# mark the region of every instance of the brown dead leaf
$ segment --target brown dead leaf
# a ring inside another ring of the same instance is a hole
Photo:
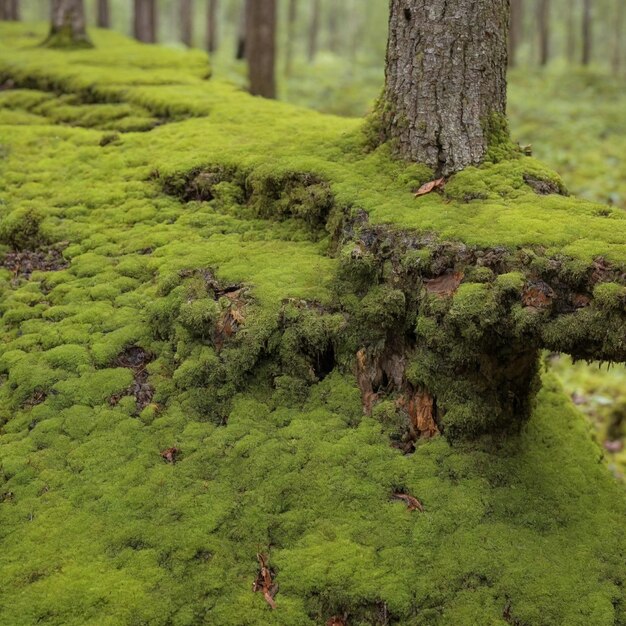
[[[426,183],[419,188],[415,194],[415,197],[419,197],[430,193],[435,190],[442,190],[445,186],[446,182],[444,178],[440,178]]]
[[[344,617],[338,616],[333,616],[327,620],[326,625],[327,626],[347,626],[347,622]]]
[[[441,296],[449,296],[454,294],[463,280],[464,276],[464,272],[453,272],[444,274],[434,279],[426,280],[424,281],[426,290],[431,293]]]
[[[178,455],[180,451],[177,447],[171,447],[164,450],[160,453],[161,457],[167,462],[173,464],[176,462]]]
[[[419,510],[420,512],[424,512],[424,508],[422,504],[418,499],[413,496],[407,494],[401,493],[394,493],[392,498],[400,500],[405,502],[409,511]]]
[[[584,308],[590,305],[591,299],[587,296],[583,294],[575,294],[572,298],[572,302],[575,308]]]
[[[522,294],[522,301],[524,306],[539,309],[543,309],[550,306],[555,295],[555,294],[551,287],[546,283],[542,281],[528,284],[525,288]]]
[[[267,557],[261,554],[257,554],[257,558],[259,563],[260,568],[255,581],[253,584],[253,592],[262,592],[265,600],[272,609],[276,609],[276,604],[274,598],[278,590],[278,585],[273,582],[273,575],[267,564]]]

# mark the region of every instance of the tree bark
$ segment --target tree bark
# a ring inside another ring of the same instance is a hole
[[[511,0],[511,12],[509,34],[509,40],[508,55],[509,67],[517,67],[517,52],[519,44],[521,40],[522,34],[523,15],[522,10],[522,0]]]
[[[157,39],[157,15],[156,0],[134,0],[134,38],[145,43],[155,43]]]
[[[188,47],[192,47],[193,43],[193,0],[180,0],[179,11],[181,34],[181,41]]]
[[[248,5],[254,0],[242,0],[238,25],[237,38],[237,44],[235,56],[237,60],[242,60],[246,58],[246,47],[247,23],[250,10]]]
[[[550,0],[538,0],[537,9],[537,20],[539,40],[539,65],[543,67],[548,64],[550,57]]]
[[[591,0],[583,0],[582,34],[582,64],[585,66],[589,65],[591,60],[592,48],[592,13]]]
[[[616,0],[615,26],[613,47],[612,60],[612,69],[614,74],[618,75],[621,69],[623,52],[623,27],[625,8],[624,0]]]
[[[295,33],[295,29],[297,18],[297,0],[289,0],[287,23],[287,35],[285,53],[285,76],[290,77],[292,73],[294,49]]]
[[[208,0],[207,5],[206,43],[206,48],[209,53],[215,52],[218,48],[218,0]]]
[[[318,44],[320,20],[320,0],[312,0],[311,7],[311,12],[308,36],[308,59],[311,64],[314,61],[318,50]]]
[[[268,98],[276,98],[275,73],[276,41],[276,0],[247,0],[248,12],[246,22],[246,54],[248,61],[250,93]]]
[[[399,155],[407,159],[427,164],[438,174],[449,175],[470,165],[479,164],[485,157],[494,127],[505,133],[507,44],[509,17],[509,0],[430,0],[427,4],[421,0],[391,0],[385,86],[380,108],[382,139],[389,139]]]
[[[97,0],[97,26],[101,28],[110,28],[110,13],[109,0]]]
[[[86,24],[84,6],[83,0],[52,0],[51,5],[51,26],[49,34],[44,44],[49,47],[89,47],[92,45],[88,37],[86,30]]]

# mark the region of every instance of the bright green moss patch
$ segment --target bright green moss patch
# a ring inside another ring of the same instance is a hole
[[[0,624],[318,624],[346,611],[354,624],[371,624],[384,611],[391,623],[422,625],[501,624],[506,605],[521,624],[624,624],[623,497],[604,468],[584,422],[549,376],[529,417],[539,343],[618,358],[623,352],[623,243],[626,226],[620,214],[605,216],[596,205],[553,194],[541,195],[528,181],[559,185],[558,178],[534,160],[517,156],[466,171],[449,181],[443,193],[416,199],[410,194],[430,177],[424,168],[390,160],[388,146],[368,153],[361,123],[256,99],[209,79],[205,55],[144,46],[107,32],[94,31],[94,50],[36,50],[44,27],[1,24],[0,77],[18,87],[0,93],[0,230],[2,237],[0,348]],[[455,446],[442,437],[415,441],[415,453],[404,455],[389,444],[405,425],[393,376],[430,389],[446,412],[439,423]],[[362,391],[355,380],[355,354],[362,349],[366,366],[382,362],[371,417],[364,415]],[[276,612],[250,589],[258,571],[257,552],[266,553],[279,585]],[[8,261],[58,242],[63,265],[24,273]],[[514,418],[517,434],[466,441]],[[426,511],[410,511],[394,492],[419,497]]]

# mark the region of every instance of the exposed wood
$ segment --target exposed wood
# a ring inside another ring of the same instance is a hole
[[[550,15],[551,5],[550,0],[538,0],[537,9],[537,21],[539,44],[539,65],[543,67],[547,65],[550,59]]]
[[[101,28],[110,28],[110,13],[109,0],[97,0],[96,11],[97,14],[96,19],[97,26]]]

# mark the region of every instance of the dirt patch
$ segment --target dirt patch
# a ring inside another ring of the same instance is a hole
[[[134,379],[130,387],[123,391],[111,397],[109,401],[112,406],[117,405],[123,396],[135,396],[136,406],[135,414],[139,414],[142,410],[150,404],[154,395],[154,390],[148,380],[148,374],[146,367],[154,358],[152,354],[137,346],[133,346],[128,348],[117,357],[114,363],[117,367],[127,368],[132,370]]]
[[[67,268],[70,264],[63,258],[62,251],[59,246],[34,250],[25,250],[8,252],[1,261],[0,265],[13,273],[15,279],[23,278],[29,279],[34,271],[57,271]]]
[[[546,179],[542,179],[526,173],[523,178],[527,185],[528,185],[539,195],[544,195],[557,194],[567,196],[567,192],[562,185],[555,181]]]

